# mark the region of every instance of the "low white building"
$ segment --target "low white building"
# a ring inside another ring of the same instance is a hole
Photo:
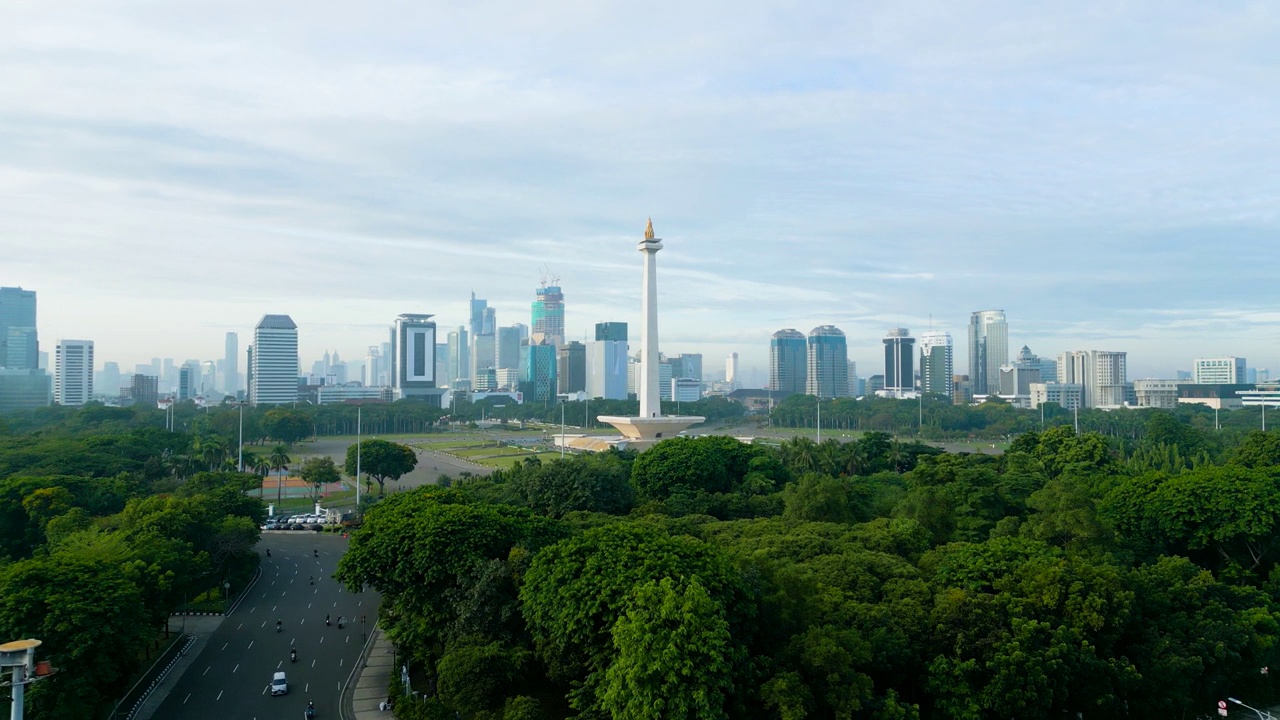
[[[1177,380],[1161,379],[1140,379],[1133,382],[1138,408],[1153,408],[1172,409],[1178,406],[1178,384]]]
[[[1052,402],[1067,410],[1073,410],[1083,407],[1084,389],[1083,385],[1079,383],[1061,383],[1052,382],[1048,383],[1030,383],[1030,407],[1034,409],[1047,402]]]

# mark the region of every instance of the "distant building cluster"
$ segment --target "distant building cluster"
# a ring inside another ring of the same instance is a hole
[[[216,405],[228,400],[263,405],[418,399],[440,408],[461,401],[503,396],[516,403],[590,399],[620,400],[637,397],[639,359],[625,322],[601,321],[581,340],[567,338],[565,323],[566,298],[557,278],[545,278],[534,292],[527,323],[498,324],[496,309],[471,292],[467,323],[440,329],[430,313],[404,313],[390,320],[381,342],[368,345],[364,355],[350,362],[327,350],[305,373],[299,353],[299,328],[288,314],[263,314],[242,356],[237,332],[225,332],[222,357],[215,360],[156,358],[125,371],[113,361],[99,362],[92,339],[58,339],[51,355],[39,349],[35,291],[0,286],[0,411],[58,404],[74,406],[95,400],[116,404],[166,405],[177,400]],[[883,366],[863,379],[850,356],[846,333],[834,325],[820,325],[805,333],[791,327],[776,331],[769,341],[767,385],[763,389],[743,388],[737,352],[725,356],[723,379],[704,377],[704,357],[698,353],[659,354],[657,381],[661,401],[692,402],[714,392],[764,409],[791,395],[804,394],[824,399],[871,396],[911,400],[923,396],[964,404],[995,399],[1029,409],[1052,403],[1065,409],[1136,407],[1172,408],[1181,403],[1199,403],[1222,409],[1269,402],[1270,373],[1234,356],[1196,358],[1173,378],[1129,379],[1127,352],[1111,350],[1068,350],[1043,358],[1024,345],[1015,356],[1010,353],[1008,322],[1004,310],[979,310],[969,315],[967,375],[957,371],[952,334],[932,328],[916,337],[905,327],[889,328],[882,338]]]
[[[1267,369],[1249,369],[1243,357],[1196,358],[1191,371],[1181,378],[1128,380],[1127,352],[1103,350],[1075,350],[1059,353],[1056,359],[1039,357],[1024,345],[1016,357],[1010,357],[1008,323],[1004,310],[984,310],[971,313],[968,328],[968,374],[956,374],[951,333],[931,330],[922,334],[918,342],[907,328],[890,328],[883,338],[884,372],[859,379],[855,363],[849,361],[846,334],[834,325],[821,325],[806,334],[790,327],[773,333],[769,348],[768,405],[799,393],[824,398],[875,396],[910,400],[922,394],[961,404],[997,399],[1024,408],[1037,408],[1049,402],[1067,409],[1137,407],[1175,408],[1179,403],[1200,403],[1220,407],[1240,407],[1263,396],[1249,393],[1253,385],[1270,381]]]

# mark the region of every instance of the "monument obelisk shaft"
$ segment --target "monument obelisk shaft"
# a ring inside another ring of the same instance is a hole
[[[640,418],[661,417],[660,390],[656,263],[656,253],[663,248],[661,240],[655,238],[651,218],[646,228],[644,238],[636,247],[643,255],[642,286],[642,305],[641,309],[644,325],[644,332],[641,344],[641,375],[638,395]]]
[[[659,343],[658,330],[656,270],[656,254],[663,246],[661,240],[655,238],[651,219],[646,227],[644,239],[636,247],[643,255],[641,311],[645,328],[641,343],[641,366],[638,372],[638,388],[639,411],[636,417],[614,416],[599,416],[598,420],[615,426],[623,437],[612,443],[617,447],[642,451],[665,439],[677,436],[687,428],[706,420],[700,416],[662,416],[660,405]]]

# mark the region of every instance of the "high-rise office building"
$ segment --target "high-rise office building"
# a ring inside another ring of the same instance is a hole
[[[558,393],[563,394],[586,392],[586,347],[582,342],[572,341],[557,349],[557,377]]]
[[[496,335],[496,369],[519,369],[520,347],[523,334],[524,326],[516,326],[498,327]]]
[[[626,322],[610,321],[595,324],[595,341],[617,341],[628,342],[628,326]]]
[[[94,399],[93,373],[94,363],[94,341],[62,339],[58,341],[55,354],[54,403],[66,406],[80,406]]]
[[[299,371],[297,326],[288,315],[266,314],[255,328],[251,357],[249,399],[252,405],[275,405],[296,402],[298,395]]]
[[[672,366],[672,378],[694,379],[701,382],[702,378],[702,355],[694,353],[683,353],[673,358],[669,358],[668,363]]]
[[[922,334],[920,341],[920,363],[921,389],[923,393],[945,397],[948,401],[952,401],[954,392],[953,345],[951,336],[948,332],[938,331],[929,331]]]
[[[1083,387],[1082,407],[1093,408],[1123,406],[1128,393],[1127,378],[1127,353],[1123,352],[1090,350],[1092,351],[1071,351],[1060,354],[1058,360],[1058,382],[1062,384],[1079,384]]]
[[[111,397],[119,396],[121,389],[121,371],[118,362],[108,361],[103,363],[102,370],[95,376],[95,391],[101,395]]]
[[[807,394],[814,395],[820,398],[847,397],[849,392],[847,347],[845,333],[832,325],[823,325],[812,329],[808,337],[807,372]]]
[[[591,398],[626,400],[628,395],[628,365],[627,344],[625,340],[599,340],[586,343],[586,391]]]
[[[225,339],[224,358],[222,362],[222,389],[226,394],[234,396],[241,388],[238,365],[239,352],[238,337],[237,332],[226,332]]]
[[[989,310],[972,312],[969,326],[969,374],[975,396],[996,392],[1000,367],[1008,363],[1008,327],[1004,310]]]
[[[449,375],[448,379],[450,387],[454,387],[454,380],[469,379],[471,366],[470,360],[468,330],[463,326],[459,326],[447,334]]]
[[[525,378],[528,388],[525,401],[548,403],[554,401],[557,389],[557,364],[556,347],[549,342],[528,345],[528,362]]]
[[[436,323],[430,320],[433,315],[406,313],[398,316],[393,324],[393,335],[395,339],[392,355],[392,391],[395,399],[420,398],[435,406],[440,406],[444,391],[436,386]]]
[[[776,395],[775,400],[791,395],[805,393],[807,389],[807,357],[808,349],[805,335],[798,330],[787,328],[773,333],[770,343],[770,380],[769,389]]]
[[[133,374],[129,389],[129,396],[134,400],[135,404],[154,408],[158,402],[159,394],[157,377],[143,374]]]
[[[194,399],[197,393],[197,388],[199,368],[197,361],[188,361],[182,365],[179,371],[179,380],[177,394],[177,401],[185,401]]]
[[[731,389],[736,388],[737,384],[739,354],[736,352],[731,352],[726,358],[725,382]]]
[[[1034,354],[1025,344],[1012,364],[1013,366],[1038,370],[1040,374],[1039,376],[1043,382],[1054,382],[1057,377],[1057,364],[1055,360],[1048,358],[1042,358]]]
[[[544,285],[536,290],[536,299],[532,304],[532,319],[531,338],[532,344],[538,344],[545,341],[557,346],[562,345],[565,337],[564,296],[560,287],[554,285]]]
[[[1030,385],[1043,382],[1039,368],[1015,364],[1009,364],[1001,367],[997,394],[1006,397],[1030,397]]]
[[[0,287],[0,367],[18,370],[31,370],[38,369],[40,355],[36,325],[36,293],[17,287]]]
[[[474,379],[480,377],[484,371],[495,369],[497,361],[496,317],[494,308],[488,306],[486,299],[478,299],[472,291],[470,303],[470,322],[469,327],[470,349],[470,369],[468,376]]]
[[[885,390],[900,395],[914,390],[914,371],[915,339],[911,337],[908,328],[894,328],[889,331],[883,340],[885,356]]]
[[[1195,358],[1192,374],[1194,384],[1242,384],[1247,382],[1247,371],[1246,358],[1230,356],[1214,358]]]

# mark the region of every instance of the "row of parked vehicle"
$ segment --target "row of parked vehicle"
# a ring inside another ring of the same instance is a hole
[[[320,530],[330,521],[326,515],[294,515],[292,516],[274,516],[268,519],[261,529],[266,530]]]

